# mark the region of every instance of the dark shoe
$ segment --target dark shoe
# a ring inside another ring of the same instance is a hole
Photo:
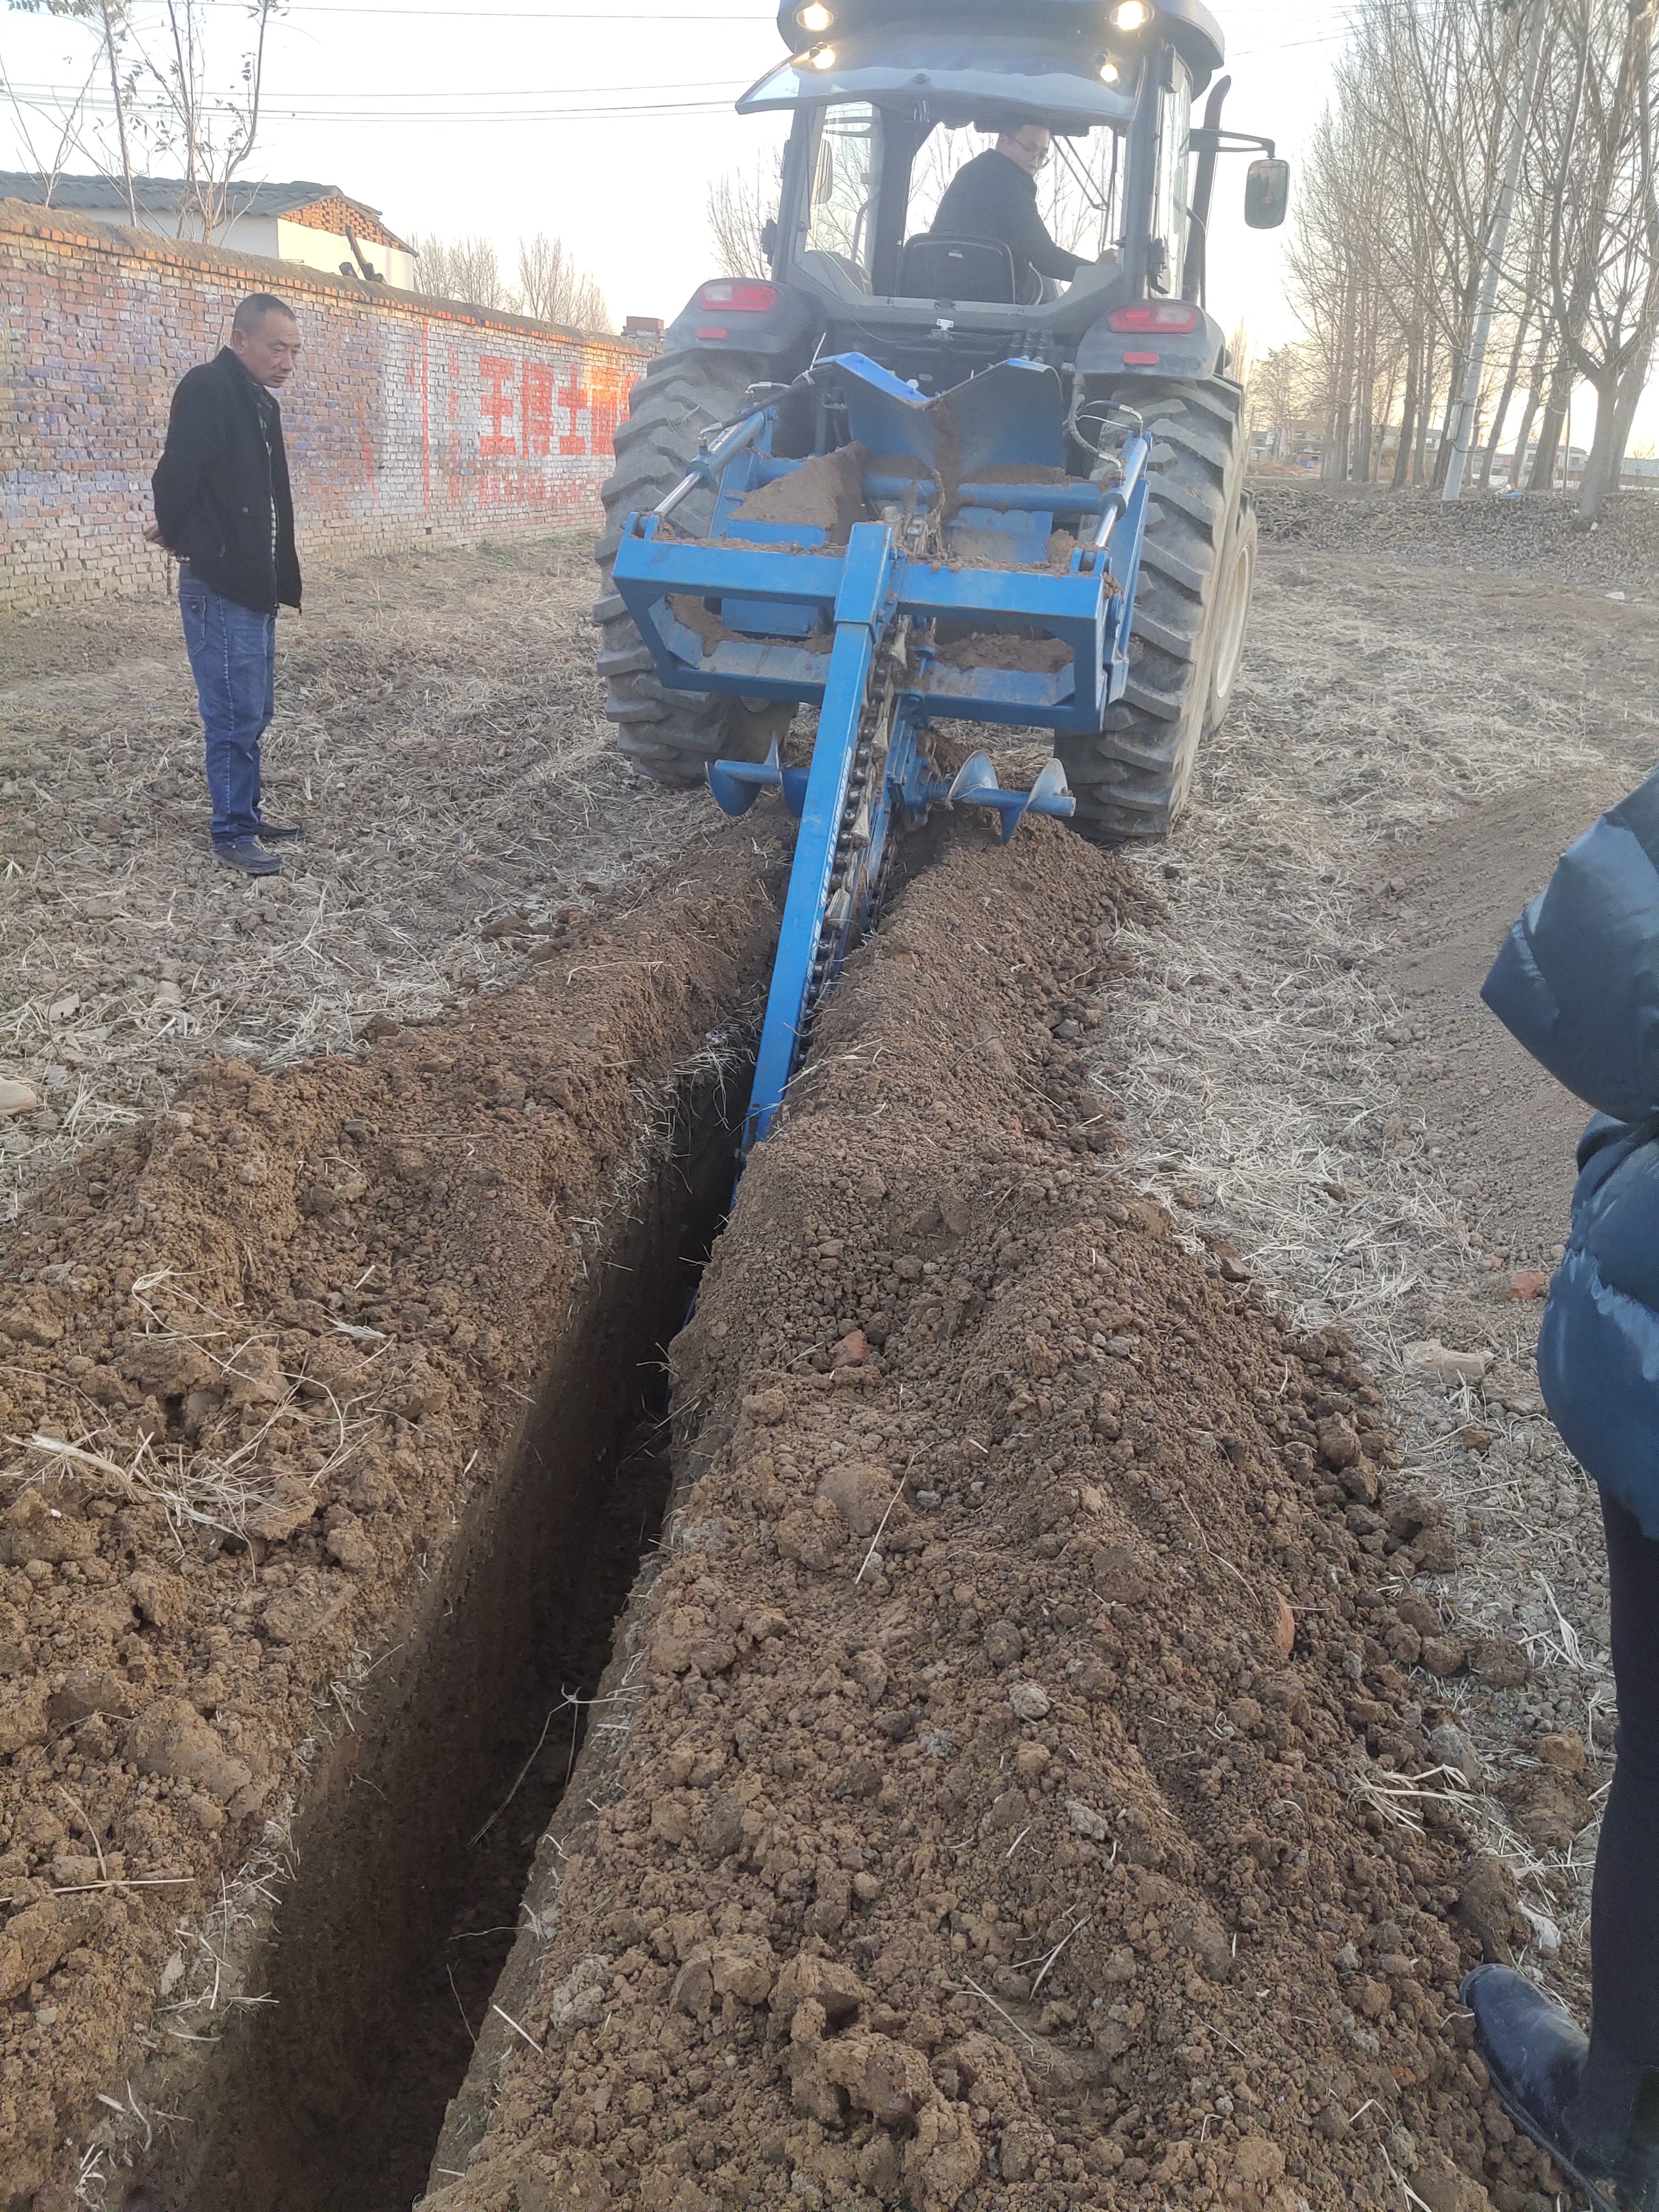
[[[224,865],[250,876],[261,877],[281,873],[281,860],[264,850],[255,839],[250,837],[225,842],[215,841],[213,848],[216,857]]]
[[[262,821],[257,833],[260,842],[267,845],[302,841],[307,834],[303,826],[277,824]]]
[[[1595,2212],[1659,2212],[1659,2164],[1629,2107],[1617,2141],[1591,2142],[1584,2134],[1577,2106],[1589,2053],[1589,2041],[1570,2016],[1521,1974],[1505,1967],[1486,1964],[1467,1976],[1459,1994],[1475,2015],[1475,2045],[1500,2102],[1514,2121],[1584,2191]]]

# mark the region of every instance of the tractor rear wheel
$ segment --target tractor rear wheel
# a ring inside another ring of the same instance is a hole
[[[1243,491],[1244,451],[1241,386],[1218,376],[1192,383],[1123,385],[1109,395],[1142,413],[1151,441],[1146,522],[1132,627],[1127,688],[1097,734],[1060,738],[1056,748],[1077,799],[1076,829],[1095,842],[1107,843],[1166,835],[1186,802],[1200,738],[1221,726],[1242,659],[1255,561],[1256,518]]]
[[[659,682],[652,654],[609,580],[627,514],[654,508],[685,475],[696,454],[701,434],[736,417],[757,368],[747,358],[726,354],[685,350],[659,356],[631,392],[629,416],[615,435],[616,469],[601,490],[606,524],[594,554],[606,582],[592,612],[601,636],[598,667],[606,686],[605,715],[617,726],[618,748],[641,774],[665,785],[684,786],[702,781],[708,763],[717,757],[763,758],[781,710],[768,703],[754,710],[732,697],[668,690]],[[712,494],[698,489],[677,512],[676,523],[694,534],[708,525],[714,507]]]

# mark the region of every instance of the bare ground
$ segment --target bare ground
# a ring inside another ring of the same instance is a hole
[[[1512,1274],[1548,1264],[1563,1233],[1579,1111],[1504,1041],[1474,996],[1502,931],[1571,836],[1653,764],[1653,565],[1644,530],[1605,535],[1582,587],[1553,582],[1547,531],[1507,568],[1456,561],[1436,541],[1434,590],[1425,592],[1414,521],[1393,551],[1358,544],[1357,523],[1297,511],[1292,531],[1270,522],[1253,641],[1232,723],[1206,762],[1193,814],[1169,850],[1134,860],[1170,910],[1121,929],[1087,1065],[1121,1110],[1131,1176],[1211,1257],[1235,1247],[1297,1323],[1346,1322],[1383,1384],[1405,1461],[1398,1481],[1444,1498],[1461,1536],[1459,1573],[1431,1587],[1446,1628],[1520,1638],[1536,1671],[1514,1690],[1413,1675],[1419,1729],[1494,1790],[1460,1815],[1517,1869],[1535,1940],[1522,1962],[1582,1996],[1583,1921],[1609,1720],[1604,1604],[1592,1495],[1540,1417],[1528,1365],[1539,1306],[1509,1297]],[[228,1054],[272,1067],[356,1044],[369,1022],[438,1017],[555,951],[597,896],[708,835],[702,803],[639,790],[611,758],[590,671],[586,547],[556,544],[410,557],[365,578],[321,579],[303,625],[285,626],[279,719],[270,747],[272,811],[304,812],[319,833],[276,890],[230,879],[207,858],[194,709],[172,608],[100,610],[98,622],[0,628],[1,1071],[34,1080],[48,1104],[4,1137],[13,1205],[92,1141],[148,1118],[200,1061]],[[1407,1358],[1425,1339],[1486,1358],[1484,1384],[1452,1391]],[[1544,1802],[1545,1735],[1587,1741],[1593,1765]]]
[[[0,623],[0,1071],[28,1079],[46,1109],[0,1134],[0,1211],[94,1138],[158,1109],[191,1066],[230,1053],[275,1067],[350,1046],[368,1020],[422,1019],[519,974],[525,959],[604,890],[708,830],[705,809],[683,798],[643,794],[613,753],[592,669],[592,569],[586,537],[400,555],[361,574],[322,572],[309,579],[307,612],[279,623],[277,716],[264,746],[267,811],[311,833],[281,878],[249,884],[212,860],[194,693],[173,605],[120,603],[87,615]]]
[[[1461,1571],[1441,1594],[1449,1621],[1522,1639],[1537,1670],[1527,1686],[1502,1692],[1461,1680],[1443,1692],[1486,1782],[1483,1832],[1524,1875],[1538,1942],[1522,1963],[1581,1996],[1595,1812],[1610,1772],[1604,1574],[1594,1493],[1543,1418],[1531,1370],[1540,1303],[1511,1295],[1516,1276],[1549,1271],[1565,1235],[1582,1108],[1530,1063],[1480,1005],[1477,991],[1507,927],[1574,836],[1653,766],[1659,653],[1649,606],[1655,586],[1644,533],[1607,538],[1595,557],[1633,580],[1626,603],[1521,571],[1423,569],[1347,550],[1358,526],[1336,507],[1267,546],[1247,666],[1229,726],[1204,763],[1193,811],[1161,861],[1173,921],[1125,942],[1139,963],[1135,1018],[1115,1024],[1101,1074],[1128,1098],[1137,1179],[1198,1232],[1230,1236],[1292,1312],[1352,1327],[1378,1376],[1412,1479],[1448,1501],[1462,1531]],[[1540,1800],[1539,1741],[1565,1729],[1589,1745],[1591,1769],[1561,1802]],[[1411,1347],[1431,1340],[1485,1361],[1486,1378],[1472,1389],[1413,1367]]]

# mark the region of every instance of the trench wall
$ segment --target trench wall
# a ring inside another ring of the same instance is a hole
[[[304,359],[282,399],[302,555],[355,556],[415,541],[543,532],[589,518],[611,464],[614,427],[648,355],[619,340],[360,283],[301,267],[85,222],[8,201],[0,204],[0,611],[27,612],[97,598],[166,590],[170,563],[141,538],[173,387],[184,372],[225,343],[235,303],[251,290],[270,290],[290,301],[301,320]]]

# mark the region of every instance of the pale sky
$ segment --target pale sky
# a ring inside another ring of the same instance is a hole
[[[714,266],[704,216],[708,187],[723,171],[757,161],[781,135],[777,121],[736,118],[732,100],[781,57],[774,11],[750,0],[722,0],[703,11],[678,0],[556,0],[538,9],[524,0],[289,0],[269,34],[264,128],[246,176],[325,182],[379,208],[395,233],[486,234],[511,271],[519,237],[543,230],[561,236],[597,276],[618,321],[629,313],[672,317]],[[1227,38],[1232,87],[1224,121],[1274,138],[1294,163],[1322,104],[1349,9],[1340,0],[1211,0]],[[1219,164],[1209,270],[1210,308],[1230,330],[1243,317],[1257,353],[1297,333],[1283,286],[1284,232],[1249,233],[1240,221],[1244,155]],[[82,84],[94,50],[78,25],[0,11],[0,61],[19,100]],[[248,13],[236,0],[205,0],[225,82],[231,81]],[[30,167],[15,106],[0,101],[0,166]],[[162,14],[154,0],[134,0],[137,20],[155,26]],[[38,146],[52,134],[31,113]],[[159,174],[177,169],[159,157],[149,165]]]

